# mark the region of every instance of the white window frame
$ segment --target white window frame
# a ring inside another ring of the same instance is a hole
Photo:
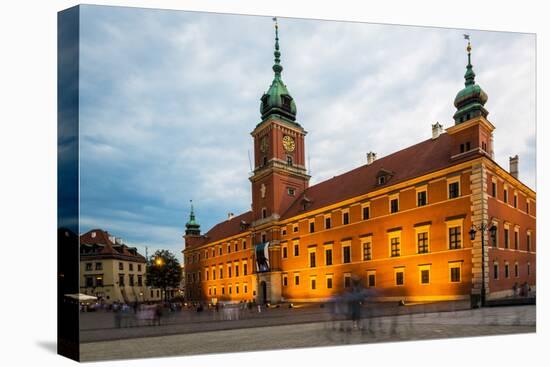
[[[348,264],[352,263],[352,251],[351,240],[341,241],[341,263],[344,264]],[[344,249],[345,247],[349,247],[350,261],[346,263],[345,261],[344,263]]]
[[[368,235],[370,236],[362,237],[361,240],[361,247],[362,261],[371,261],[374,259],[373,252],[373,247],[372,236]],[[365,257],[365,245],[370,243],[370,260],[366,260]],[[391,252],[391,248],[390,246],[390,250]]]
[[[368,203],[363,203],[361,206],[361,220],[365,221],[366,220],[370,220],[372,217],[372,215],[370,207],[370,202],[366,202]],[[368,219],[364,219],[364,214],[363,216],[364,210],[365,208],[369,208],[369,217]]]
[[[309,278],[309,290],[312,291],[316,291],[318,289],[317,276],[315,275],[310,275]],[[312,282],[315,281],[315,290],[312,286]]]
[[[519,225],[515,225],[514,228],[514,242],[513,247],[514,245],[514,251],[516,248],[516,241],[515,243],[516,237],[516,232],[517,234],[517,250],[520,250],[521,246],[520,228],[520,226]]]
[[[405,278],[405,267],[403,266],[399,267],[394,267],[394,286],[401,287],[405,286],[406,283]],[[398,272],[402,272],[403,274],[403,284],[397,284],[397,274]]]
[[[325,288],[327,289],[334,289],[334,281],[333,274],[326,274],[325,277]],[[330,279],[332,283],[330,288],[328,286],[328,280]]]
[[[317,251],[317,247],[315,246],[311,246],[313,247],[308,247],[308,267],[310,268],[316,268],[319,266],[318,262]],[[314,253],[315,255],[315,266],[313,267],[311,265],[311,253]]]
[[[455,176],[447,178],[446,182],[447,200],[457,199],[461,197],[462,192],[461,181],[461,175],[456,175],[458,176]],[[458,196],[455,198],[450,199],[450,184],[454,183],[457,182],[458,184]]]
[[[395,230],[397,231],[388,232],[388,241],[389,257],[391,258],[402,257],[403,255],[402,237],[402,235],[401,237],[402,231],[400,230]],[[399,256],[392,256],[392,247],[391,240],[394,238],[399,238]]]
[[[423,185],[416,188],[415,192],[415,196],[416,206],[419,207],[423,207],[418,205],[418,193],[422,192],[426,192],[426,204],[422,206],[426,206],[429,204],[428,191],[428,187],[427,185]]]
[[[424,286],[426,286],[431,284],[431,276],[432,278],[431,269],[431,264],[424,264],[422,265],[418,265],[418,274],[419,278],[418,279],[419,285]],[[428,283],[422,283],[422,271],[426,271],[424,270],[428,270]]]
[[[372,288],[376,287],[377,280],[376,279],[376,270],[367,270],[366,284],[366,288]],[[369,282],[369,277],[370,275],[374,275],[374,284],[372,287]]]
[[[510,232],[510,223],[504,223],[504,227],[503,236],[504,237],[503,246],[504,249],[511,249]],[[507,237],[506,234],[506,229],[507,231]]]
[[[341,210],[341,225],[348,225],[351,224],[351,220],[349,207]],[[346,213],[348,217],[348,223],[346,224],[344,222],[344,217]],[[331,224],[332,226],[332,223]]]
[[[415,231],[415,239],[416,253],[419,254],[425,254],[430,253],[431,249],[431,235],[430,231],[432,225],[429,224],[425,225],[414,227]],[[427,233],[427,244],[428,248],[426,253],[421,253],[419,252],[418,243],[418,234],[421,233]]]
[[[397,194],[390,195],[388,198],[388,206],[389,214],[392,214],[399,213],[400,209],[400,206],[399,193],[395,193]],[[392,212],[391,207],[392,200],[396,200],[395,199],[397,200],[397,210],[396,212]]]
[[[348,272],[344,273],[343,274],[343,288],[346,289],[346,279],[349,278],[350,280],[349,279],[350,289],[352,286],[352,273]]]
[[[333,266],[334,264],[334,251],[333,244],[331,243],[329,244],[324,244],[323,248],[324,264],[326,266]],[[326,252],[327,250],[331,250],[332,255],[331,262],[332,260],[332,264],[327,264],[327,259]]]
[[[464,218],[461,218],[457,219],[446,221],[446,249],[449,250],[458,250],[463,249],[465,248],[464,237]],[[451,248],[450,245],[450,238],[449,229],[453,227],[457,227],[458,225],[460,228],[460,241],[461,247],[459,248]]]
[[[449,277],[448,279],[449,283],[458,284],[458,283],[462,283],[463,276],[462,271],[462,261],[452,261],[448,263],[448,271]],[[458,282],[454,281],[452,281],[452,273],[451,269],[453,269],[454,268],[459,268],[459,280]]]

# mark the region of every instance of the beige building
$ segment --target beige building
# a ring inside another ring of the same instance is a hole
[[[80,287],[81,293],[96,296],[101,301],[107,303],[120,302],[131,303],[136,301],[140,302],[157,301],[163,298],[162,290],[146,286],[146,258],[138,253],[136,248],[129,247],[119,239],[100,229],[94,229],[80,236]]]

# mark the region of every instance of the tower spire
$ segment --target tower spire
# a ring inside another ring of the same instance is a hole
[[[468,34],[464,34],[464,38],[469,41],[468,42],[466,49],[468,56],[468,63],[466,69],[467,69],[464,78],[465,76],[465,86],[467,86],[475,84],[475,75],[471,62],[471,51],[472,49],[470,39],[470,35]]]
[[[188,235],[200,235],[200,224],[197,223],[195,219],[194,209],[192,200],[190,200],[191,209],[190,210],[189,221],[185,224],[186,229],[185,234]]]
[[[275,44],[274,57],[274,61],[273,70],[275,74],[275,78],[280,78],[283,68],[280,64],[280,56],[281,56],[279,44],[278,27],[278,22],[276,17],[274,17],[273,20],[275,24],[274,26],[275,28]]]

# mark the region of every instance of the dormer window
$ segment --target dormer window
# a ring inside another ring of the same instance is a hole
[[[282,108],[290,112],[291,108],[291,102],[292,100],[290,96],[286,95],[282,95],[281,98],[282,104]]]
[[[378,173],[376,177],[377,177],[377,185],[383,185],[387,183],[391,178],[393,176],[393,172],[383,169],[381,169]]]
[[[268,105],[268,100],[269,96],[266,94],[264,94],[264,95],[261,100],[262,100],[262,110],[263,110],[267,109]]]

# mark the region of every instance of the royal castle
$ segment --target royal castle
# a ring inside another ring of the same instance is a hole
[[[306,123],[296,120],[296,104],[282,78],[278,30],[276,25],[274,78],[268,90],[261,98],[261,120],[251,132],[254,143],[254,170],[251,176],[252,209],[219,223],[203,234],[191,208],[190,218],[186,225],[184,255],[187,299],[207,302],[252,300],[271,303],[309,301],[322,301],[346,291],[356,278],[380,300],[426,301],[471,299],[475,303],[517,294],[529,286],[533,293],[536,285],[536,193],[518,179],[518,156],[510,158],[509,171],[501,167],[494,161],[493,134],[495,126],[489,119],[485,106],[488,96],[476,82],[471,60],[471,47],[468,41],[465,86],[454,98],[454,124],[445,128],[438,123],[432,125],[431,138],[384,157],[377,158],[375,153],[367,154],[367,164],[310,187],[305,161]]]

